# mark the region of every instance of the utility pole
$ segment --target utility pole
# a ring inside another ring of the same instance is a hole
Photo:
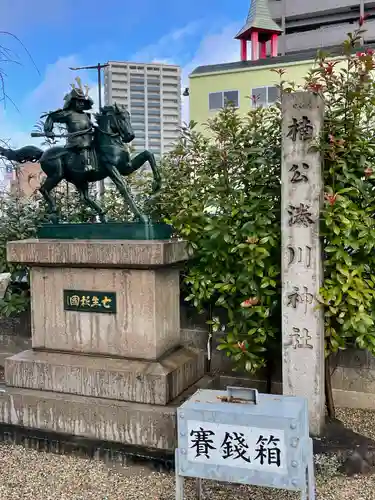
[[[75,67],[70,67],[69,69],[74,71],[95,69],[97,70],[98,92],[98,98],[99,112],[102,106],[101,79],[101,70],[104,68],[109,66],[108,62],[104,64],[99,63],[96,65],[89,66]],[[104,180],[100,180],[100,196],[103,197],[105,189],[104,188]]]

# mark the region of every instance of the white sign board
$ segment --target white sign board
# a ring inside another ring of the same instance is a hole
[[[286,473],[286,453],[284,431],[277,429],[263,429],[197,421],[187,421],[189,442],[188,455],[188,461],[219,465],[284,474]]]

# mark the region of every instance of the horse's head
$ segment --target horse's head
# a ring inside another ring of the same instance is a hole
[[[119,134],[123,142],[128,143],[132,142],[134,140],[135,136],[130,119],[130,114],[124,105],[113,104],[115,105],[104,106],[96,117],[99,127],[106,132],[115,134]]]

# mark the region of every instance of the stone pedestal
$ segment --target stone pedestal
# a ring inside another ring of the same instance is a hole
[[[179,280],[179,266],[187,257],[185,243],[180,241],[68,240],[26,240],[8,243],[8,261],[30,265],[31,275],[32,350],[23,352],[7,359],[5,363],[6,389],[0,399],[0,420],[5,423],[76,435],[97,440],[115,441],[130,445],[173,450],[175,426],[175,399],[204,375],[204,356],[196,350],[180,347]]]

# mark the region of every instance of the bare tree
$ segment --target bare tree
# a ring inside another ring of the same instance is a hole
[[[15,52],[1,41],[8,39],[8,41],[13,40],[17,42],[22,48],[40,76],[40,73],[29,51],[20,39],[15,35],[7,31],[0,31],[0,104],[5,108],[8,102],[9,102],[19,111],[16,105],[6,88],[6,80],[8,76],[8,68],[12,65],[23,65]],[[13,163],[1,158],[2,165],[0,169],[6,169],[10,167],[14,169]],[[0,138],[0,145],[4,147],[10,147],[10,138]],[[17,170],[16,173],[18,178]]]
[[[5,106],[8,100],[12,103],[16,109],[18,109],[16,105],[6,90],[6,83],[7,74],[6,67],[12,64],[21,65],[21,62],[18,57],[13,50],[6,46],[0,43],[0,102]],[[12,33],[5,31],[0,31],[0,38],[10,38],[16,41],[23,49],[39,75],[41,75],[30,53],[26,47],[23,43],[17,36]]]

